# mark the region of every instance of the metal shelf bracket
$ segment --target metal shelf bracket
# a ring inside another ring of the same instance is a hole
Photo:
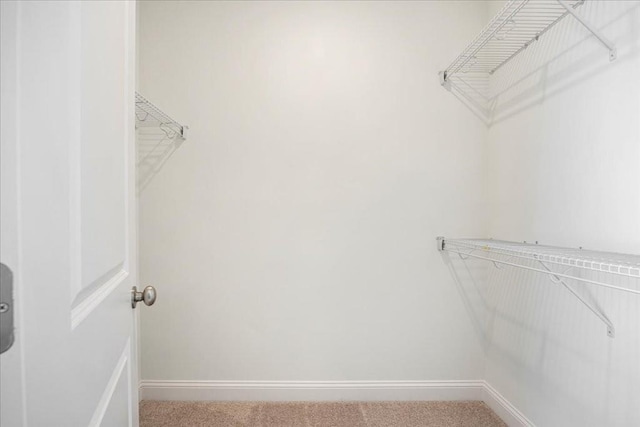
[[[562,284],[573,295],[583,304],[591,311],[606,325],[607,329],[607,335],[612,338],[616,337],[615,336],[615,329],[612,323],[609,319],[599,308],[594,306],[587,301],[581,296],[577,292],[573,287],[568,284],[561,278],[556,275],[546,264],[541,261],[538,261],[543,268],[549,272],[549,276],[552,282]]]
[[[614,61],[617,57],[617,50],[614,44],[608,39],[598,30],[594,27],[588,22],[575,12],[574,8],[567,4],[565,0],[556,0],[561,6],[588,30],[609,50],[609,60]]]
[[[438,73],[440,78],[440,83],[443,87],[449,91],[451,91],[451,83],[447,78],[447,71],[442,71]]]

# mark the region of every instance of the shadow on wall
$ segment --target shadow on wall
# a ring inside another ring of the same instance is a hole
[[[159,172],[176,150],[180,147],[184,140],[177,136],[175,132],[169,132],[165,131],[160,127],[142,127],[137,129],[136,143],[137,147],[137,190],[139,195]]]
[[[499,69],[490,77],[468,77],[451,80],[451,92],[488,126],[498,123],[542,103],[547,99],[557,95],[584,81],[634,57],[640,49],[637,24],[640,11],[640,2],[614,1],[595,1],[586,3],[579,8],[579,14],[591,23],[617,45],[617,60],[610,62],[608,56],[608,50],[586,29],[578,22],[569,16],[545,33],[540,39]],[[631,42],[625,44],[627,37]]]
[[[553,419],[575,420],[576,425],[614,425],[616,414],[624,414],[634,410],[638,403],[627,397],[640,395],[640,369],[634,361],[640,360],[640,343],[637,337],[640,320],[640,296],[587,284],[575,282],[569,283],[582,297],[599,305],[617,328],[617,338],[608,338],[604,324],[561,284],[550,279],[549,275],[457,256],[444,252],[442,256],[450,271],[483,346],[487,358],[486,377],[490,381],[493,365],[512,378],[513,386],[544,405],[546,411],[555,414]],[[583,272],[582,278],[640,290],[640,281],[629,277],[614,276],[600,272]]]

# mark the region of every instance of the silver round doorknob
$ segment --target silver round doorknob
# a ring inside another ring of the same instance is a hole
[[[148,286],[143,289],[143,291],[137,291],[137,287],[133,286],[132,290],[132,294],[131,301],[132,308],[136,308],[137,302],[144,302],[145,305],[150,306],[154,304],[156,300],[156,289],[152,286]]]

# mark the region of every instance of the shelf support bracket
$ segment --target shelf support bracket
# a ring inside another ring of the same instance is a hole
[[[448,79],[447,71],[446,70],[438,73],[440,79],[440,83],[443,87],[449,91],[451,91],[451,83]]]
[[[612,338],[615,337],[615,329],[612,323],[604,313],[597,307],[595,307],[587,301],[581,296],[568,284],[561,278],[553,273],[554,272],[543,262],[538,259],[538,263],[541,264],[544,269],[549,272],[550,277],[553,282],[562,284],[569,291],[581,302],[601,320],[607,327],[607,335]]]
[[[588,30],[609,50],[609,60],[614,61],[617,57],[617,50],[614,44],[609,40],[599,31],[588,22],[581,17],[571,6],[567,4],[565,0],[556,0],[561,6]]]

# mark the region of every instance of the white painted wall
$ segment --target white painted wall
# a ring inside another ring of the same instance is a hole
[[[500,271],[473,262],[453,264],[461,295],[434,249],[433,236],[483,236],[640,254],[640,80],[638,3],[592,0],[579,9],[619,46],[619,59],[610,65],[605,49],[568,18],[495,76],[510,89],[501,97],[489,132],[453,97],[437,85],[436,75],[501,6],[501,2],[315,3],[250,3],[142,2],[140,14],[140,90],[193,128],[190,136],[140,196],[142,282],[156,285],[160,295],[157,305],[142,313],[143,380],[286,380],[485,379],[537,425],[639,425],[640,299],[611,291],[586,289],[616,325],[616,339],[607,338],[604,326],[564,290],[542,278],[508,270]]]
[[[300,2],[157,2],[140,3],[140,91],[176,118],[192,126],[189,137],[140,195],[140,251],[142,284],[156,285],[159,297],[154,307],[141,309],[142,380],[404,380],[477,379],[482,375],[483,357],[481,345],[450,276],[435,248],[436,235],[482,235],[486,233],[485,128],[468,110],[439,86],[437,74],[486,22],[486,4],[478,2]]]
[[[488,0],[486,1],[487,7],[487,23],[494,17],[495,17],[502,8],[506,5],[507,1],[505,0]]]
[[[618,60],[609,64],[608,52],[574,21],[567,18],[495,77],[512,86],[502,97],[496,111],[496,122],[490,129],[488,137],[488,157],[490,208],[490,235],[501,239],[536,241],[547,244],[640,254],[640,2],[587,1],[578,11],[618,45]],[[592,295],[616,326],[616,339],[607,338],[603,324],[564,289],[543,277],[510,270],[500,271],[491,268],[485,299],[490,313],[486,320],[488,341],[485,379],[536,424],[542,426],[628,426],[640,424],[640,297],[613,291],[581,287],[585,295]]]

